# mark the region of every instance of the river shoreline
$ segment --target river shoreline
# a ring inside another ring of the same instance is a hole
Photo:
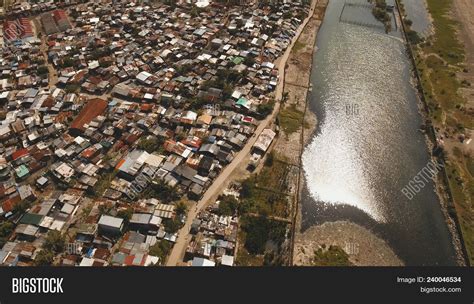
[[[450,215],[448,210],[450,201],[448,192],[449,185],[446,185],[440,174],[446,174],[444,171],[438,175],[433,180],[434,191],[438,197],[440,203],[440,207],[452,238],[452,243],[456,253],[457,264],[461,266],[466,266],[466,262],[468,258],[463,248],[462,239],[458,226],[456,223],[457,219]],[[406,37],[406,29],[403,20],[401,29],[404,33],[404,43],[408,51],[407,52],[411,62],[412,67],[411,80],[412,85],[416,92],[417,98],[418,111],[424,122],[429,122],[431,119],[428,106],[426,102],[426,97],[417,88],[419,84],[420,80],[415,58],[413,57],[415,53]],[[429,150],[430,160],[433,162],[438,162],[438,159],[432,153],[436,146],[436,138],[438,138],[437,131],[433,128],[431,136],[426,132],[424,132],[425,141]],[[406,18],[407,14],[403,4],[403,0],[396,0],[398,10],[401,19]],[[431,14],[427,11],[430,21],[430,35],[434,35],[433,20]],[[427,9],[428,10],[426,1],[424,1]]]

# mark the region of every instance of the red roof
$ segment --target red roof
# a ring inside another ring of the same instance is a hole
[[[11,21],[5,21],[3,31],[5,36],[9,39],[17,39],[21,38],[30,37],[33,35],[33,31],[31,23],[29,19],[24,17]]]
[[[99,98],[96,98],[89,100],[85,107],[84,107],[76,118],[71,124],[70,129],[74,129],[82,132],[85,130],[84,125],[89,123],[95,118],[100,115],[104,112],[108,105],[107,101]]]
[[[2,203],[2,208],[4,212],[8,212],[12,211],[16,204],[17,205],[21,200],[21,199],[19,195],[13,196],[15,197],[10,198]]]
[[[190,147],[196,148],[200,148],[201,144],[202,144],[202,140],[200,138],[196,137],[191,137],[193,138],[186,138],[180,142]]]
[[[140,111],[147,112],[148,112],[152,110],[153,109],[153,105],[151,104],[142,104],[140,108],[142,110]]]
[[[120,167],[124,164],[125,160],[126,159],[121,159],[116,166],[115,169],[118,169],[116,170],[120,169]]]
[[[67,19],[67,18],[66,14],[64,10],[54,10],[56,11],[52,11],[54,12],[52,13],[55,20],[57,22],[62,19]]]
[[[19,150],[18,150],[13,153],[12,155],[12,159],[15,160],[19,159],[20,158],[29,154],[28,149],[24,148]]]
[[[147,256],[145,253],[142,257],[141,261],[140,261],[139,265],[133,264],[133,262],[136,256],[134,255],[129,255],[125,258],[124,263],[125,265],[130,266],[144,266]]]
[[[91,147],[85,150],[81,153],[81,156],[85,158],[91,158],[97,151],[98,150],[94,147]]]

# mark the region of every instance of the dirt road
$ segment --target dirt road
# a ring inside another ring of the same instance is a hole
[[[243,162],[262,131],[274,120],[278,113],[283,92],[284,86],[285,67],[289,56],[294,45],[306,24],[309,20],[313,13],[317,0],[314,0],[312,4],[308,17],[303,22],[298,29],[290,45],[285,52],[276,62],[279,72],[280,78],[275,91],[275,97],[276,103],[272,113],[265,119],[261,121],[255,132],[255,136],[251,137],[243,149],[238,153],[234,159],[222,172],[211,185],[197,205],[189,211],[186,221],[183,227],[179,232],[178,238],[166,263],[167,266],[176,266],[183,259],[187,245],[191,237],[189,233],[192,223],[198,213],[206,207],[223,189],[223,185],[229,183],[229,178],[232,172],[237,168],[241,166],[247,166]]]

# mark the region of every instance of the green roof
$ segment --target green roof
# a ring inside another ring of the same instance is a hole
[[[112,146],[111,143],[106,141],[104,141],[100,142],[101,145],[106,148],[110,148]]]
[[[16,168],[15,170],[18,177],[21,178],[29,174],[29,170],[23,163],[22,165]]]
[[[28,213],[27,213],[23,215],[19,222],[21,224],[27,224],[39,226],[39,225],[43,219],[44,216],[43,215]]]
[[[237,105],[246,106],[248,102],[249,101],[245,98],[241,97],[239,100],[238,98]]]
[[[243,62],[244,60],[244,58],[237,56],[238,57],[234,57],[232,60],[233,63],[237,65]]]

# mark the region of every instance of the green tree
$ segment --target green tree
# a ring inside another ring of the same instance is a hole
[[[160,259],[159,264],[163,266],[164,261],[171,251],[172,247],[171,243],[165,240],[161,240],[163,241],[158,241],[155,245],[151,246],[149,251],[149,255],[159,257]]]
[[[51,265],[54,259],[54,254],[52,251],[48,250],[42,249],[36,256],[34,260],[34,264],[37,266],[46,266]]]
[[[164,142],[162,138],[158,137],[150,136],[141,139],[138,144],[138,148],[142,150],[144,150],[149,153],[153,153],[161,148]]]
[[[267,155],[267,156],[265,160],[265,166],[270,167],[273,165],[274,161],[274,155],[273,151],[271,152]]]
[[[242,182],[241,187],[240,193],[243,198],[247,198],[252,197],[254,190],[254,183],[252,179],[250,177]]]
[[[14,225],[12,222],[8,221],[3,221],[0,225],[0,247],[4,247],[3,246],[8,238],[10,236],[14,229]]]
[[[31,205],[31,203],[27,201],[21,201],[20,203],[16,204],[13,208],[13,213],[18,213],[22,214],[22,213],[26,212],[26,211]]]
[[[252,254],[262,254],[264,251],[266,243],[268,239],[268,227],[266,218],[262,217],[255,218],[249,217],[246,224],[243,229],[246,233],[245,244],[245,248]]]
[[[353,264],[349,260],[348,254],[340,247],[331,245],[327,250],[320,248],[316,250],[312,264],[315,266],[349,266]]]
[[[238,208],[238,203],[237,199],[233,196],[226,195],[226,196],[221,197],[219,205],[218,212],[221,215],[230,216],[235,215],[236,212]]]
[[[265,117],[272,113],[274,106],[274,102],[267,102],[269,103],[259,104],[257,107],[257,112],[263,116]]]
[[[37,70],[38,75],[44,75],[48,74],[48,69],[47,67],[43,65],[44,66],[39,66]]]
[[[161,180],[156,180],[151,183],[149,188],[148,189],[145,194],[145,198],[157,198],[163,202],[166,203],[171,203],[169,202],[177,201],[180,197],[176,189],[175,188],[170,186],[163,181]]]
[[[246,235],[244,245],[250,254],[264,254],[266,243],[270,241],[277,245],[279,251],[281,245],[284,241],[286,236],[286,224],[278,221],[271,220],[263,216],[255,217],[251,216],[248,216],[241,218],[242,228]]]
[[[178,202],[176,205],[176,211],[177,215],[182,215],[186,214],[187,208],[186,204],[183,202]]]
[[[177,218],[176,217],[172,219],[165,219],[163,222],[164,227],[166,232],[173,234],[179,231],[179,230],[182,226],[182,225],[181,221]]]
[[[50,230],[52,231],[49,231],[46,237],[45,241],[42,248],[50,251],[56,254],[61,252],[64,250],[65,244],[65,239],[61,232],[54,230]]]
[[[66,85],[65,89],[66,93],[75,93],[80,89],[79,85],[75,84],[70,84]]]

